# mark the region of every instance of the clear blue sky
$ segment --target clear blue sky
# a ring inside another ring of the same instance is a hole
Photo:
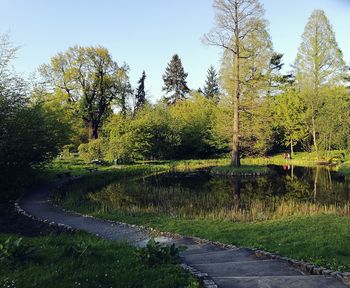
[[[51,57],[73,45],[102,45],[109,49],[115,60],[121,63],[126,62],[131,68],[130,75],[131,81],[134,87],[144,68],[147,75],[146,88],[152,101],[162,96],[162,75],[172,55],[177,52],[182,59],[185,71],[189,73],[188,82],[190,88],[197,89],[203,85],[208,67],[212,64],[219,69],[220,52],[217,48],[204,46],[200,40],[201,36],[210,30],[214,22],[214,13],[211,0],[95,0],[0,0],[0,33],[10,32],[11,40],[17,45],[22,45],[14,64],[16,71],[28,74],[36,70],[40,64],[48,63]],[[286,69],[294,61],[304,27],[311,12],[315,9],[324,9],[332,24],[340,47],[344,53],[346,62],[350,63],[350,0],[261,0],[266,10],[266,17],[270,23],[270,30],[275,50],[285,54]]]

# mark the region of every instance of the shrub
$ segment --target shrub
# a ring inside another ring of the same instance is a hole
[[[79,153],[80,158],[86,163],[90,163],[91,161],[96,159],[100,160],[104,159],[104,152],[103,148],[104,144],[102,139],[95,139],[86,144],[82,144],[78,147]]]
[[[22,244],[22,238],[19,238],[13,241],[11,237],[4,241],[5,242],[0,242],[0,262],[4,262],[3,261],[12,263],[14,262],[27,260],[31,258],[35,255],[38,250],[38,248],[31,246],[29,246]]]
[[[155,266],[163,264],[176,264],[181,262],[179,253],[183,250],[183,247],[176,247],[175,244],[169,245],[165,245],[155,241],[153,238],[147,244],[146,248],[141,248],[137,250],[137,254],[143,262],[150,266]]]

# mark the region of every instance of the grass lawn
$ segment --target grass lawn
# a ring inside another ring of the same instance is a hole
[[[344,157],[346,151],[340,150],[333,150],[335,151],[318,152],[320,153],[312,152],[295,152],[292,159],[284,159],[282,153],[267,157],[255,157],[243,158],[241,162],[245,165],[268,165],[270,164],[275,165],[279,165],[288,164],[298,166],[313,166],[320,162],[327,162],[333,160],[333,161],[340,160],[346,160]]]
[[[105,241],[99,238],[82,233],[76,233],[72,235],[50,236],[30,238],[24,238],[21,243],[21,247],[34,247],[38,251],[34,251],[30,257],[25,257],[25,252],[19,252],[14,260],[6,261],[1,257],[4,250],[0,248],[0,287],[19,287],[23,288],[36,287],[54,288],[81,287],[89,287],[93,288],[100,287],[175,287],[199,287],[197,281],[189,273],[185,272],[177,264],[166,264],[150,266],[136,254],[136,249],[125,243]],[[0,234],[0,242],[4,242],[10,235]],[[19,238],[12,235],[13,239]]]

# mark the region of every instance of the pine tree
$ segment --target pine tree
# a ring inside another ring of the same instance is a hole
[[[313,144],[316,151],[318,150],[317,143],[317,134],[316,119],[320,108],[323,104],[321,93],[321,89],[329,84],[340,82],[343,78],[345,70],[345,63],[343,59],[342,51],[340,50],[336,41],[335,34],[324,11],[320,10],[315,10],[311,15],[302,36],[302,42],[299,48],[297,58],[295,63],[296,71],[296,77],[307,104],[310,116],[310,130],[313,140]]]
[[[214,67],[212,66],[211,65],[207,72],[207,77],[204,88],[204,94],[207,98],[212,99],[214,99],[214,97],[216,101],[218,101],[219,93],[219,81],[217,73]]]
[[[141,108],[143,107],[146,102],[145,84],[146,75],[144,70],[142,74],[142,75],[138,82],[139,86],[138,85],[137,91],[135,97],[136,98],[135,111],[137,111]]]
[[[163,97],[168,104],[175,104],[177,101],[185,99],[187,94],[190,90],[187,85],[186,79],[189,73],[185,73],[182,64],[180,57],[176,53],[172,58],[170,63],[169,63],[163,76],[164,85],[162,89],[167,94],[173,91],[174,92],[172,95]]]

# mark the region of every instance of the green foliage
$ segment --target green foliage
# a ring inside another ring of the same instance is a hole
[[[139,248],[136,253],[138,257],[140,257],[141,261],[152,267],[155,266],[165,264],[173,264],[180,263],[181,261],[179,253],[183,250],[181,247],[178,247],[174,244],[169,245],[165,245],[155,241],[156,240],[152,239],[148,241],[148,242],[145,248]]]
[[[318,145],[321,149],[326,151],[344,149],[348,149],[350,142],[349,134],[348,132],[350,128],[350,91],[343,86],[337,86],[332,86],[321,89],[320,93],[323,99],[323,103],[319,110],[318,115],[315,121],[317,128],[316,130],[318,135]]]
[[[313,144],[316,151],[318,150],[318,129],[319,125],[316,122],[319,116],[325,101],[321,90],[327,86],[341,84],[345,73],[345,64],[342,53],[338,46],[336,39],[335,34],[329,21],[323,10],[315,10],[311,15],[308,22],[305,27],[295,64],[296,70],[296,78],[299,84],[308,112],[308,121],[309,131],[312,137]]]
[[[144,70],[142,74],[142,75],[138,82],[139,85],[137,89],[135,97],[136,99],[135,108],[134,106],[135,112],[136,112],[146,104],[146,96],[145,87],[145,83],[146,75]]]
[[[142,262],[139,257],[135,254],[136,248],[125,243],[121,243],[116,241],[106,241],[96,237],[82,233],[74,233],[74,234],[54,236],[25,238],[24,240],[31,246],[36,247],[41,247],[40,254],[40,261],[15,262],[10,265],[0,261],[0,286],[11,285],[10,287],[21,287],[25,288],[44,287],[50,287],[63,288],[77,286],[89,288],[102,287],[142,287],[149,288],[158,287],[162,288],[195,287],[197,282],[189,273],[183,271],[179,265],[175,264],[166,264],[149,267],[147,264]],[[83,242],[90,248],[80,256],[82,248],[78,248],[78,254],[66,255],[67,247],[80,247]],[[0,235],[0,241],[7,238],[9,235]]]
[[[0,140],[0,169],[15,167],[26,167],[39,164],[52,159],[58,154],[62,146],[67,143],[69,127],[59,121],[57,114],[44,110],[42,106],[38,105],[30,105],[24,97],[15,93],[11,95],[7,90],[0,87],[0,127],[2,136]],[[22,98],[21,102],[17,101]]]
[[[31,246],[26,245],[22,243],[23,238],[14,239],[14,240],[10,237],[5,240],[6,241],[1,241],[0,244],[0,263],[3,262],[12,263],[19,262],[17,263],[22,262],[30,259],[34,257],[38,251],[38,248]]]
[[[117,63],[113,60],[109,52],[106,48],[100,46],[94,47],[84,47],[76,46],[69,48],[65,53],[60,53],[51,59],[50,64],[41,66],[40,71],[42,76],[53,89],[64,95],[66,102],[69,106],[84,122],[89,131],[89,139],[98,139],[98,130],[104,121],[112,112],[111,105],[119,103],[123,113],[126,114],[126,98],[131,92],[131,87],[127,76],[128,66],[119,67]]]
[[[104,128],[103,134],[104,156],[106,160],[111,161],[118,158],[122,162],[127,163],[133,160],[158,159],[190,158],[195,157],[207,157],[217,154],[222,153],[223,148],[228,146],[215,139],[215,121],[218,108],[213,100],[207,99],[202,95],[198,93],[192,93],[192,97],[186,100],[167,107],[162,102],[154,106],[146,105],[141,109],[140,108],[134,117],[118,115],[114,115],[109,119],[109,123]]]
[[[103,154],[104,148],[104,144],[103,139],[95,139],[86,144],[81,144],[78,148],[80,158],[84,160],[86,164],[87,163],[91,163],[92,160],[100,160],[104,159],[104,152]]]
[[[33,166],[37,166],[52,159],[58,155],[63,145],[69,141],[69,137],[70,127],[64,122],[60,122],[61,118],[56,111],[45,109],[44,105],[29,100],[30,93],[27,82],[12,72],[9,72],[5,65],[0,69],[3,74],[0,80],[0,170],[1,177],[0,186],[0,198],[14,194],[24,185],[33,174],[30,170]],[[0,66],[9,61],[14,50],[0,43]]]
[[[195,92],[190,99],[181,102],[169,108],[170,118],[179,135],[180,143],[174,149],[175,158],[201,158],[213,155],[218,151],[215,146],[215,140],[213,137],[214,115],[214,110],[217,109],[215,103],[215,99],[207,99],[200,94]]]
[[[219,82],[219,78],[215,69],[213,66],[210,66],[207,72],[207,77],[205,83],[204,89],[203,90],[203,94],[209,99],[214,99],[217,103],[219,100],[219,95],[220,91]]]
[[[293,147],[298,143],[306,139],[307,135],[308,135],[306,117],[306,107],[305,103],[298,92],[293,88],[289,88],[285,92],[281,94],[276,97],[276,124],[283,129],[284,140],[286,147],[291,147],[291,154],[293,154]]]
[[[90,245],[83,241],[84,240],[80,241],[81,242],[71,244],[64,247],[64,252],[66,257],[76,257],[88,256],[92,254],[92,252],[90,249]]]

